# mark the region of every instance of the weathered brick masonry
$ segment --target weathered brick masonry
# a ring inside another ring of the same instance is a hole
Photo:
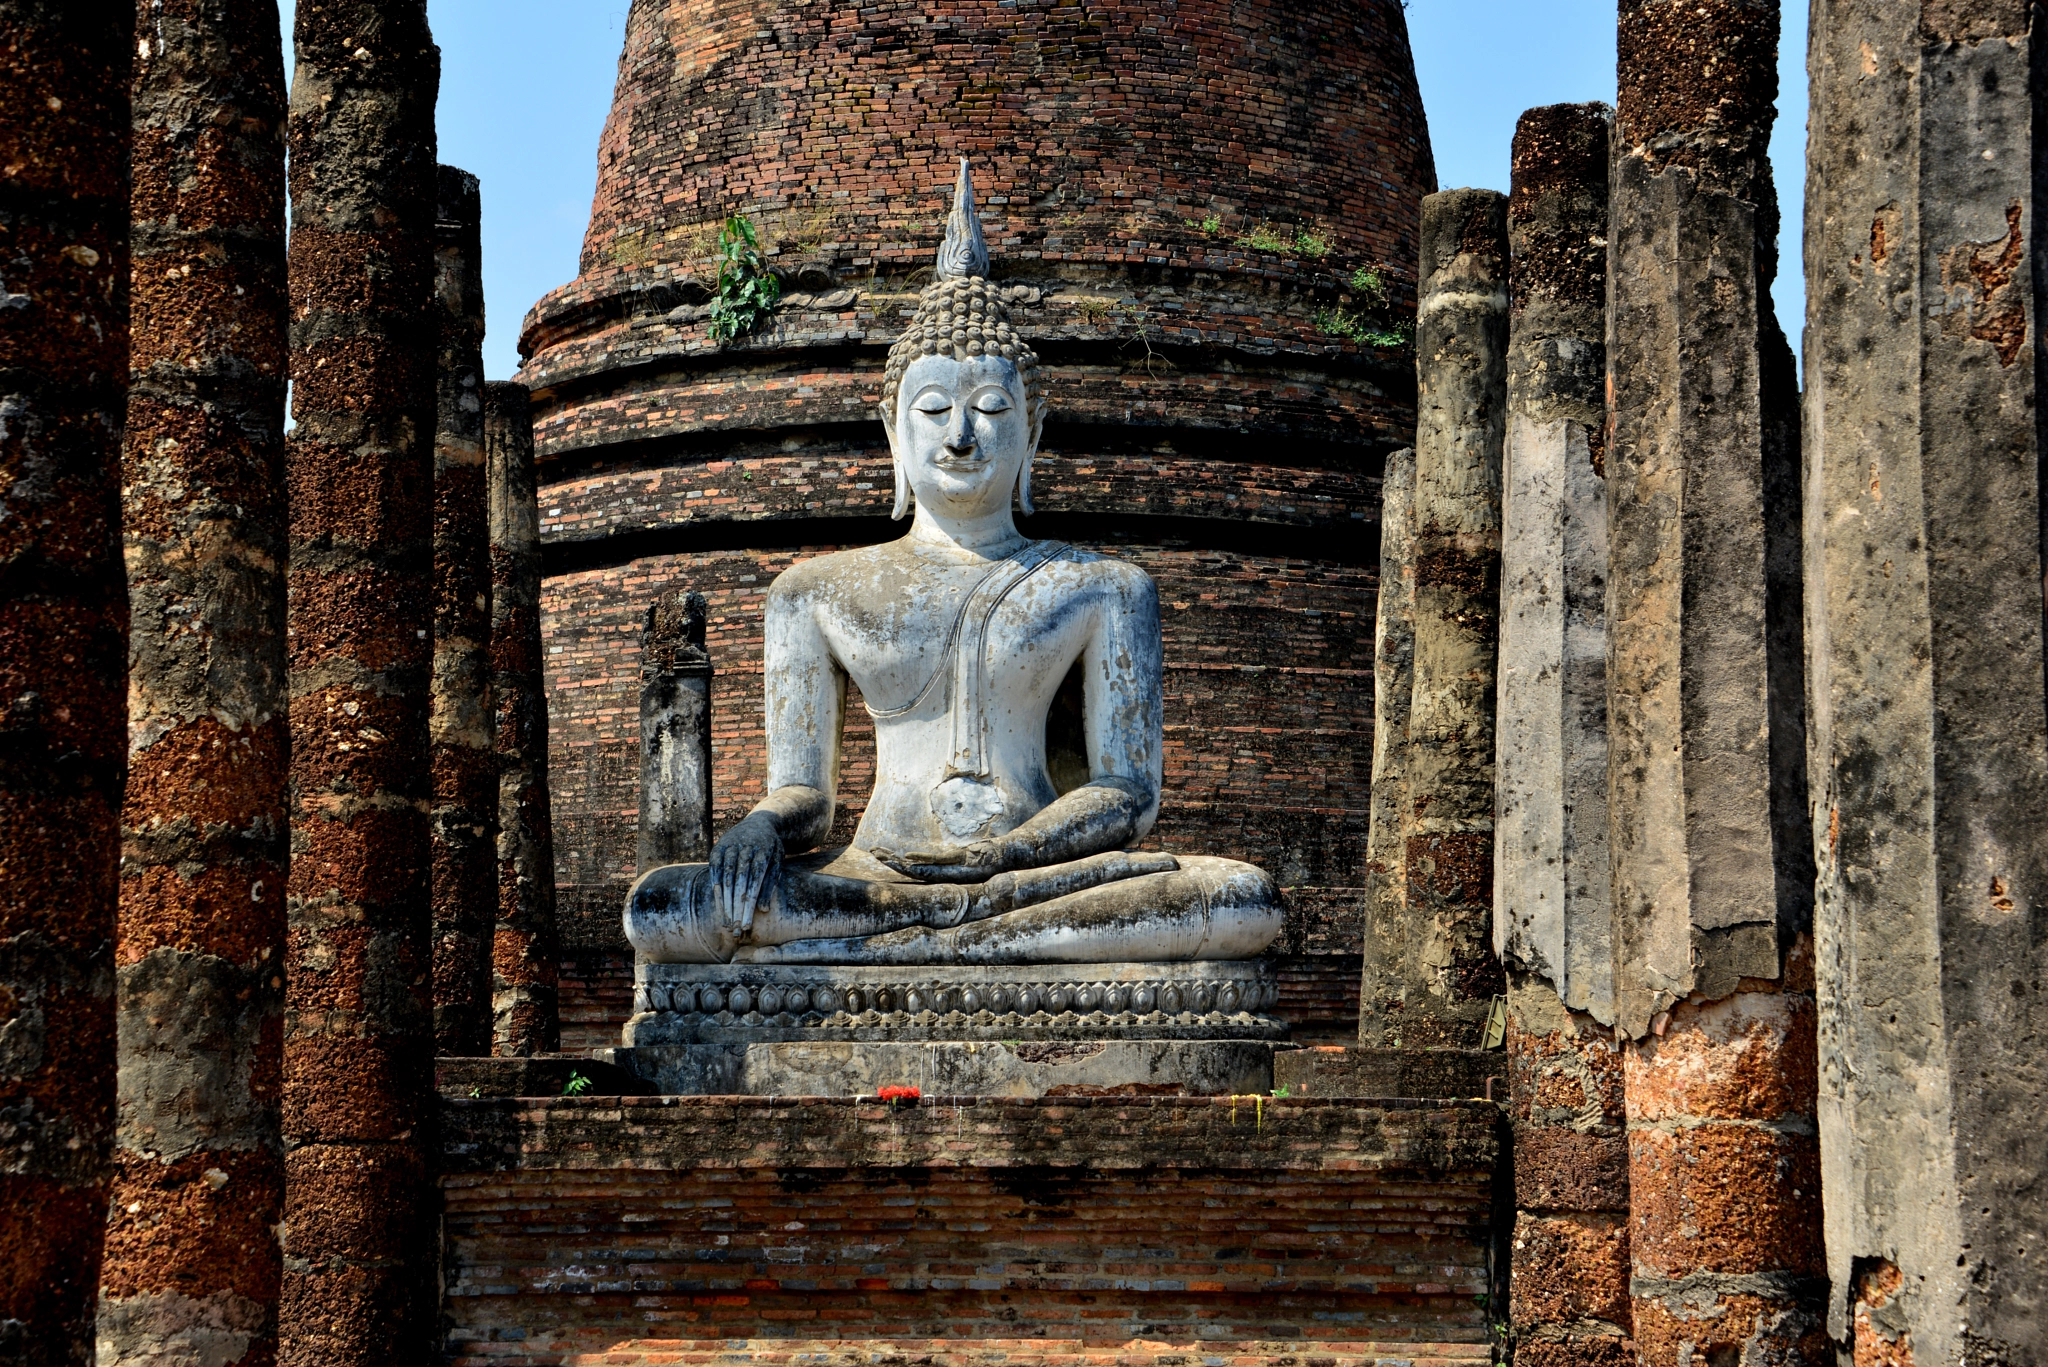
[[[633,6],[580,279],[539,303],[522,335],[542,467],[554,788],[568,983],[606,984],[623,955],[616,915],[634,856],[637,638],[646,603],[671,584],[703,591],[711,607],[716,821],[729,825],[761,792],[759,601],[773,575],[804,554],[888,538],[889,458],[874,412],[884,358],[941,234],[957,155],[972,158],[997,279],[1016,290],[1020,328],[1044,361],[1052,398],[1028,529],[1130,557],[1161,583],[1167,667],[1167,795],[1159,844],[1258,860],[1289,889],[1287,1000],[1298,1024],[1349,1035],[1362,898],[1380,465],[1413,432],[1413,372],[1405,353],[1364,351],[1317,328],[1318,309],[1347,304],[1356,267],[1383,267],[1397,310],[1412,306],[1417,202],[1434,178],[1400,7],[1386,0],[1302,6],[1140,3],[1052,7],[890,0],[855,10],[644,0]],[[736,210],[753,216],[791,293],[770,327],[723,350],[706,339],[707,258],[719,218]],[[871,774],[865,717],[855,708],[843,791],[863,795]],[[624,1010],[606,1006],[569,988],[564,1015],[606,1035]]]
[[[444,1055],[488,1055],[491,1047],[491,941],[497,897],[497,840],[499,772],[491,694],[491,578],[486,477],[482,343],[485,323],[480,244],[480,189],[477,178],[452,166],[437,167],[435,289],[439,345],[433,483],[432,699],[430,712],[434,1013],[437,1052]]]
[[[1038,1353],[1179,1347],[1236,1355],[1257,1344],[1340,1359],[1485,1356],[1486,1226],[1499,1114],[1490,1104],[1108,1097],[1050,1100],[930,1099],[898,1109],[843,1099],[674,1098],[448,1101],[443,1111],[450,1358],[461,1364],[676,1361],[656,1354],[733,1350],[839,1349],[1035,1339]]]
[[[556,895],[548,762],[549,710],[545,693],[541,615],[541,560],[529,395],[522,385],[500,382],[485,385],[484,435],[487,454],[491,583],[491,692],[499,767],[496,919],[491,950],[492,1049],[496,1055],[529,1056],[558,1048]]]
[[[432,1067],[428,721],[433,557],[432,491],[436,336],[433,296],[434,106],[439,70],[422,0],[301,0],[296,10],[294,88],[288,123],[292,214],[289,260],[294,431],[289,435],[291,820],[283,1124],[287,1167],[280,1361],[291,1367],[362,1367],[418,1361],[431,1315],[432,1223],[426,1219]]]
[[[100,1364],[148,1363],[190,1354],[225,1366],[275,1361],[284,1175],[279,1115],[285,924],[287,738],[284,423],[286,378],[285,87],[275,0],[140,0],[135,18],[132,372],[122,482],[132,628],[129,683],[130,770],[124,812],[117,980],[119,1068],[116,1162],[98,1321]]]
[[[114,1108],[114,942],[119,832],[127,740],[124,690],[128,620],[120,541],[119,472],[129,360],[129,80],[135,41],[132,7],[61,0],[5,0],[0,9],[0,300],[0,595],[0,1040],[0,1359],[37,1366],[90,1362]]]

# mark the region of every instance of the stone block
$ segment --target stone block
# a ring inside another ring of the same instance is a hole
[[[1626,1212],[1629,1205],[1629,1148],[1626,1136],[1590,1134],[1559,1127],[1518,1129],[1515,1136],[1514,1178],[1516,1206],[1524,1210],[1599,1212]]]
[[[471,1098],[496,1097],[555,1097],[564,1096],[573,1076],[581,1076],[590,1082],[577,1095],[649,1095],[655,1089],[637,1074],[609,1060],[572,1055],[494,1057],[443,1057],[436,1060],[435,1073],[436,1089],[444,1096]]]
[[[1625,1216],[1540,1216],[1523,1213],[1517,1217],[1511,1237],[1510,1323],[1518,1329],[1526,1325],[1574,1325],[1593,1320],[1618,1331],[1630,1322],[1630,1243]]]
[[[1453,1097],[1505,1097],[1506,1055],[1497,1051],[1324,1046],[1276,1052],[1273,1064],[1275,1090],[1285,1088],[1291,1096],[1436,1098]]]
[[[1074,1040],[1029,1042],[843,1042],[758,1044],[747,1047],[737,1090],[752,1095],[873,1095],[885,1085],[911,1085],[932,1096],[1058,1097],[1092,1095],[1263,1095],[1273,1089],[1273,1045],[1259,1041],[1193,1040]]]

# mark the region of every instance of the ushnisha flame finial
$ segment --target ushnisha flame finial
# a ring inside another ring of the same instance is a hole
[[[974,193],[968,161],[964,156],[960,160],[953,205],[949,215],[945,239],[939,249],[936,261],[936,279],[943,280],[961,278],[986,278],[989,271],[989,257],[974,199]]]

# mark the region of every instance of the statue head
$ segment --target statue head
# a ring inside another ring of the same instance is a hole
[[[987,279],[988,257],[974,203],[970,173],[963,157],[946,237],[938,255],[936,281],[923,292],[911,323],[889,352],[880,412],[890,441],[895,471],[895,519],[908,515],[913,496],[936,510],[968,515],[1007,505],[1012,488],[1024,513],[1032,512],[1028,473],[1039,442],[1046,405],[1036,356],[1013,330],[1004,291]]]

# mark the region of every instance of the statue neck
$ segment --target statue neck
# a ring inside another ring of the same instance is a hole
[[[915,506],[909,538],[918,543],[938,547],[946,547],[984,556],[1001,556],[1009,553],[1028,540],[1015,528],[1012,511],[1007,502],[1001,508],[982,515],[959,517],[931,512],[921,500]]]

